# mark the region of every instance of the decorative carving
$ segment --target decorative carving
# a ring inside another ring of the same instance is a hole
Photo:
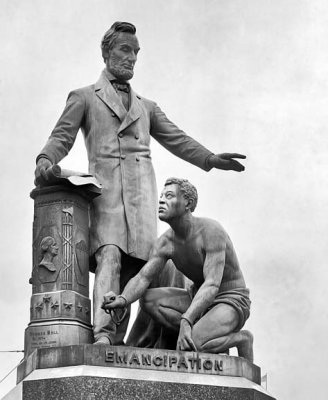
[[[51,296],[45,295],[43,298],[44,303],[49,303],[51,299]]]
[[[81,274],[85,271],[88,258],[88,248],[86,243],[84,240],[80,240],[76,245],[75,247],[75,251],[77,263],[79,269]]]
[[[55,272],[56,268],[53,262],[54,257],[58,256],[58,251],[59,249],[54,238],[50,236],[45,236],[42,240],[40,245],[42,257],[43,257],[40,263],[39,262],[39,267],[43,267],[47,269],[47,270],[51,272]]]
[[[85,309],[85,313],[87,316],[90,312],[89,308],[87,306]]]
[[[43,308],[43,303],[41,302],[39,302],[35,307],[36,310],[40,312]]]
[[[89,343],[93,341],[90,315],[85,315],[85,306],[90,308],[89,289],[88,253],[89,223],[89,202],[95,195],[88,195],[84,188],[75,188],[72,184],[35,188],[30,195],[34,200],[33,245],[32,294],[29,326],[25,333],[25,354],[27,355],[35,348],[53,346],[54,340],[42,342],[33,339],[33,332],[46,332],[46,340],[49,332],[59,331],[56,335],[56,344],[69,345],[83,343]]]
[[[63,209],[62,228],[62,235],[63,257],[62,284],[62,289],[72,289],[72,277],[73,255],[73,247],[72,243],[73,231],[73,207],[68,207],[70,208]]]
[[[55,303],[51,303],[51,308],[55,310],[59,307],[59,304],[57,300]]]
[[[71,303],[64,303],[64,308],[69,311],[70,311],[73,306],[73,304]]]
[[[76,243],[75,248],[75,261],[74,270],[76,282],[81,286],[86,287],[88,286],[88,281],[89,259],[89,255],[88,246],[85,240],[81,239]],[[75,237],[83,237],[82,231],[79,231]]]

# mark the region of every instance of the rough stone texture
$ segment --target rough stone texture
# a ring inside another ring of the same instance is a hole
[[[147,400],[153,399],[170,400],[212,400],[216,399],[225,400],[274,400],[269,395],[259,392],[253,389],[221,387],[180,383],[144,381],[95,377],[76,377],[72,378],[46,379],[35,381],[27,381],[23,383],[23,400],[58,400],[62,399],[79,400]]]
[[[222,354],[217,355],[213,354],[190,352],[182,352],[166,350],[136,348],[124,346],[111,346],[103,345],[97,346],[85,344],[70,346],[38,349],[19,366],[17,382],[19,382],[31,373],[34,369],[57,368],[70,366],[83,365],[106,367],[110,368],[113,367],[142,370],[150,370],[188,373],[195,374],[243,377],[259,385],[261,374],[259,367],[242,358],[229,356]]]

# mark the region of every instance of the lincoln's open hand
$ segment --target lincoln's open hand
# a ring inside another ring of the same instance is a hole
[[[180,324],[180,328],[179,335],[177,342],[176,350],[186,351],[190,350],[194,351],[198,351],[192,339],[192,329],[188,322],[186,320],[182,319]]]
[[[211,155],[208,160],[208,165],[212,168],[216,168],[224,170],[233,170],[239,172],[244,171],[245,167],[234,158],[242,159],[246,159],[246,156],[241,154],[235,153],[223,153],[221,154]]]

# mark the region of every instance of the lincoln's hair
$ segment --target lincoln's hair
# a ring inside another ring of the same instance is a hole
[[[42,253],[46,253],[50,246],[55,244],[55,239],[49,236],[44,238],[43,238],[41,242],[40,246]]]
[[[108,51],[112,48],[115,41],[121,32],[126,32],[132,34],[136,34],[136,28],[133,24],[126,22],[116,22],[109,28],[111,29],[107,30],[102,39],[101,44],[102,56],[104,60],[105,61],[108,55]]]
[[[164,186],[166,186],[172,184],[176,184],[179,186],[180,190],[183,194],[184,197],[188,200],[192,200],[191,211],[192,212],[194,211],[197,205],[198,200],[198,196],[196,187],[189,182],[189,181],[185,179],[181,179],[173,177],[167,179]]]

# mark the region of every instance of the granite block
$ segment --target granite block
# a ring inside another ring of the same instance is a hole
[[[23,399],[26,400],[121,400],[148,400],[153,399],[160,400],[213,400],[217,399],[224,400],[273,400],[273,398],[266,394],[249,388],[242,388],[220,387],[204,385],[197,385],[181,383],[146,381],[127,379],[104,378],[98,377],[71,377],[69,378],[47,379],[23,382]]]

